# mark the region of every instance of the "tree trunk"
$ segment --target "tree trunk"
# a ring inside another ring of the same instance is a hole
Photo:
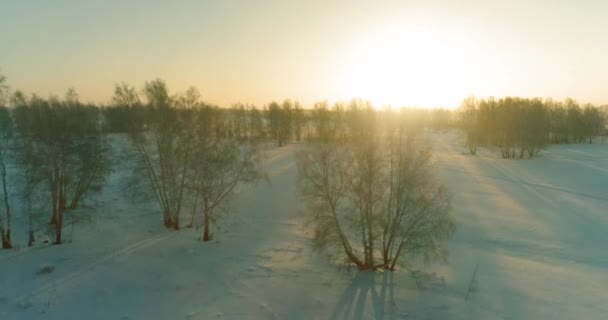
[[[176,213],[174,218],[173,220],[173,224],[174,230],[178,231],[179,229],[179,213]]]
[[[33,244],[35,240],[35,235],[33,230],[30,230],[29,232],[28,247],[31,247]]]
[[[389,256],[388,251],[389,251],[387,247],[383,248],[382,256],[383,258],[383,265],[386,270],[390,264]]]
[[[72,202],[70,204],[69,209],[73,210],[78,208],[79,201],[79,197],[75,197],[77,198],[74,198]]]
[[[52,216],[50,221],[49,224],[52,225],[57,225],[57,215],[56,210],[53,210]]]
[[[197,210],[198,203],[199,199],[199,194],[197,191],[195,198],[194,203],[191,214],[190,221],[189,225],[187,227],[191,228],[194,227],[196,214]]]
[[[35,234],[33,224],[33,219],[31,205],[31,200],[29,188],[26,194],[26,202],[28,217],[29,238],[28,239],[28,247],[32,246],[35,240]]]
[[[55,244],[58,245],[62,244],[62,231],[64,219],[64,215],[66,210],[66,203],[65,194],[61,188],[58,201],[59,200],[58,206],[56,212],[56,217],[57,223],[56,221],[55,227],[56,235]]]
[[[49,224],[52,225],[57,225],[57,221],[58,219],[57,217],[58,205],[57,205],[59,201],[58,198],[58,187],[56,182],[52,182],[51,188],[52,193],[51,191],[52,196],[51,199],[53,204],[53,208],[51,220]]]
[[[209,229],[209,223],[210,223],[209,219],[209,215],[210,214],[206,213],[204,215],[204,228],[203,239],[201,239],[205,242],[210,240],[211,238],[211,237]]]
[[[56,236],[55,243],[53,244],[58,245],[62,244],[62,234],[63,216],[63,212],[58,213],[57,222],[55,225],[55,234]]]
[[[2,184],[4,200],[5,207],[6,223],[6,230],[2,234],[2,249],[8,249],[12,248],[11,239],[11,224],[12,216],[9,201],[6,174],[6,168],[4,162],[4,157],[0,161],[0,168],[2,175]]]
[[[56,228],[56,238],[54,244],[56,245],[60,245],[62,242],[62,230],[58,225]]]
[[[10,249],[12,248],[11,239],[11,234],[10,230],[7,230],[6,232],[2,234],[2,249]]]
[[[169,229],[172,228],[173,228],[173,220],[170,214],[169,214],[165,212],[164,216],[163,214],[163,222],[165,227]]]

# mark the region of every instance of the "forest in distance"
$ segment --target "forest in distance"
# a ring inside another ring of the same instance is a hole
[[[606,135],[608,106],[579,105],[575,100],[558,101],[547,99],[510,97],[500,98],[466,98],[458,109],[376,108],[361,98],[332,105],[320,101],[308,109],[294,101],[272,102],[262,108],[240,104],[225,108],[204,103],[197,89],[192,87],[183,93],[171,94],[165,82],[159,79],[146,82],[141,90],[124,83],[116,84],[111,105],[102,106],[82,102],[72,88],[61,98],[54,96],[47,98],[11,90],[4,76],[0,80],[0,173],[3,195],[3,212],[0,216],[0,231],[4,250],[14,247],[11,238],[14,215],[28,217],[28,247],[36,241],[36,221],[45,221],[54,244],[62,244],[67,217],[90,194],[102,188],[114,165],[126,161],[130,166],[129,190],[148,197],[157,204],[165,227],[171,229],[200,227],[200,240],[209,241],[213,236],[213,228],[240,184],[252,184],[269,179],[259,164],[263,154],[261,146],[270,143],[279,147],[296,142],[304,146],[297,152],[298,186],[312,218],[316,245],[337,261],[345,261],[363,270],[408,268],[399,258],[406,255],[442,260],[446,257],[445,244],[456,228],[451,211],[450,195],[429,167],[432,147],[415,138],[425,129],[438,131],[457,129],[465,132],[467,148],[473,156],[479,147],[489,147],[499,151],[502,158],[535,157],[547,144],[592,143],[594,137]],[[127,140],[130,147],[117,160],[111,151],[118,136]],[[70,217],[72,227],[79,219]],[[9,197],[10,188],[18,197]]]

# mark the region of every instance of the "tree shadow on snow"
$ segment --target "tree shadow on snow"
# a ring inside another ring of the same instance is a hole
[[[380,274],[369,272],[358,272],[353,278],[340,297],[332,313],[331,319],[365,319],[369,318],[380,319],[391,319],[395,316],[394,275],[391,271]]]

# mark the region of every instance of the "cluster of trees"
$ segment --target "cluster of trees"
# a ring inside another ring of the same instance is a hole
[[[29,221],[29,246],[35,241],[35,223],[45,219],[56,244],[63,243],[63,231],[67,221],[74,223],[78,217],[73,213],[92,191],[100,190],[112,170],[110,136],[107,131],[122,131],[131,143],[129,158],[133,172],[130,180],[139,187],[132,190],[152,195],[161,209],[164,225],[179,230],[181,213],[186,205],[192,209],[188,226],[203,226],[202,240],[211,240],[210,228],[229,202],[238,184],[255,182],[265,177],[260,169],[256,144],[241,141],[242,134],[227,133],[224,122],[214,120],[223,114],[219,109],[200,102],[198,91],[192,88],[182,94],[170,96],[166,85],[161,79],[145,82],[143,102],[136,89],[124,83],[116,85],[113,98],[113,106],[107,108],[81,103],[75,91],[70,88],[63,99],[53,96],[47,99],[35,95],[27,96],[19,91],[11,92],[3,75],[0,79],[0,189],[3,211],[0,217],[0,234],[3,248],[13,248],[11,239],[14,201],[22,201],[23,215]]]
[[[485,99],[477,99],[471,97],[464,100],[459,111],[460,124],[467,134],[467,144],[471,154],[476,154],[477,147],[491,145],[499,147],[503,158],[522,158],[526,155],[533,158],[547,143],[582,143],[586,141],[592,143],[594,136],[605,135],[607,131],[606,125],[607,121],[606,114],[601,107],[590,105],[581,106],[571,99],[567,99],[563,102],[559,101],[510,97],[498,99],[491,98]]]
[[[203,225],[202,241],[211,240],[210,228],[233,195],[235,187],[242,183],[253,183],[265,177],[259,166],[257,144],[240,140],[252,132],[244,130],[244,134],[227,133],[224,128],[226,124],[220,117],[222,111],[201,102],[199,93],[193,87],[182,95],[170,96],[166,85],[160,78],[145,83],[144,92],[146,104],[141,103],[136,90],[124,84],[116,86],[113,100],[116,110],[131,114],[129,121],[121,125],[122,130],[127,133],[134,150],[131,158],[134,163],[133,178],[139,191],[147,191],[156,201],[162,214],[163,223],[166,227],[177,230],[182,226],[181,217],[187,204],[192,210],[188,226]]]
[[[16,187],[29,221],[29,245],[34,241],[34,222],[32,210],[32,202],[40,203],[48,209],[49,228],[58,244],[62,243],[62,232],[66,219],[66,214],[78,208],[82,199],[86,197],[89,191],[103,184],[110,168],[107,152],[108,146],[100,127],[101,112],[97,107],[80,103],[77,94],[70,89],[63,100],[56,97],[44,99],[34,95],[28,98],[18,90],[7,99],[9,87],[5,87],[0,112],[1,140],[0,145],[0,173],[2,185],[2,199],[4,203],[4,218],[0,220],[0,231],[4,248],[11,248],[11,222],[13,218],[10,187]],[[6,105],[9,100],[13,107],[9,110]]]

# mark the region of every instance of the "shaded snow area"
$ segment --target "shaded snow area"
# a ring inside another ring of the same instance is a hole
[[[496,151],[482,149],[477,157],[466,155],[463,139],[456,133],[428,134],[434,150],[437,174],[451,191],[458,230],[449,245],[449,264],[428,266],[431,276],[420,290],[410,275],[402,271],[358,274],[354,270],[338,269],[313,250],[296,190],[295,144],[268,151],[265,167],[271,182],[240,188],[228,215],[222,219],[211,243],[198,242],[199,233],[189,228],[178,232],[165,230],[156,205],[129,196],[122,188],[128,174],[119,168],[113,173],[106,188],[83,206],[93,217],[65,233],[73,241],[60,246],[38,245],[30,249],[24,247],[25,228],[16,229],[15,242],[20,249],[0,251],[0,319],[366,319],[608,319],[608,175],[608,149],[605,144],[550,146],[533,160],[501,160]]]

